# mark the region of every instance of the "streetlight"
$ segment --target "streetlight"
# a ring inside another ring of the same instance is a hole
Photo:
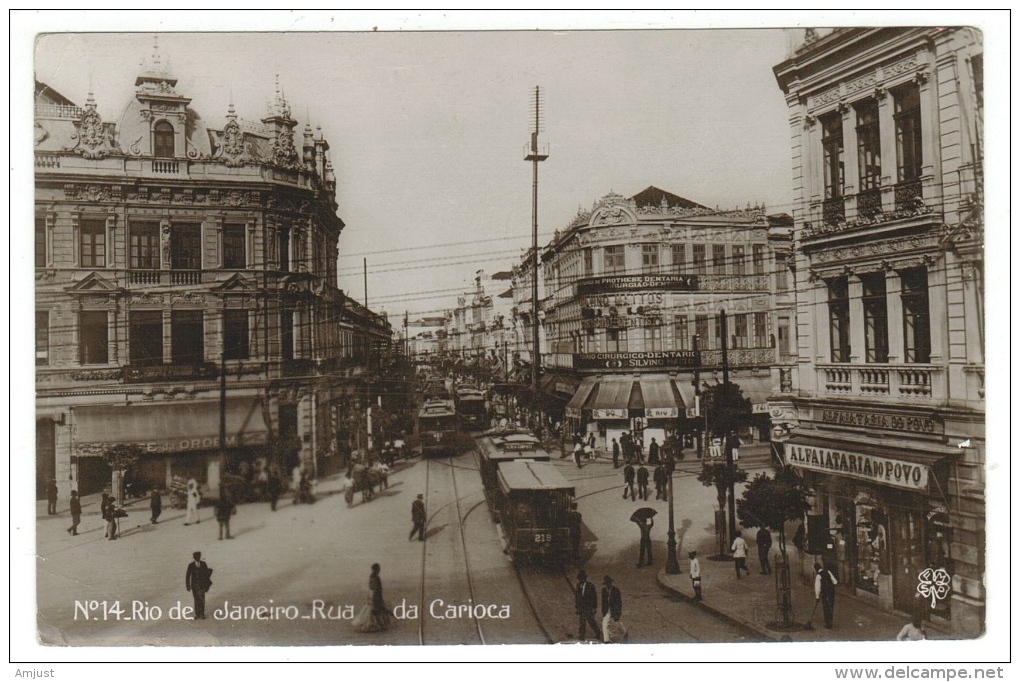
[[[668,525],[667,558],[665,569],[666,574],[676,575],[680,573],[680,569],[677,554],[677,546],[674,519],[673,475],[675,468],[675,456],[674,452],[675,444],[670,449],[666,456],[666,471],[668,475]]]

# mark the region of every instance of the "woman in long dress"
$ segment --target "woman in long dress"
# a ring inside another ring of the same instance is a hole
[[[354,628],[360,632],[377,632],[386,630],[390,627],[391,613],[384,601],[382,593],[382,585],[380,577],[380,564],[373,564],[369,584],[370,593],[366,604],[353,621]]]

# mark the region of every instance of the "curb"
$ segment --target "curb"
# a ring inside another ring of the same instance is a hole
[[[657,575],[657,581],[660,589],[671,594],[700,609],[749,632],[761,637],[766,641],[778,642],[782,635],[761,627],[749,620],[714,607],[703,600],[695,602],[694,597],[675,587],[668,585],[664,579],[665,573],[663,569]]]

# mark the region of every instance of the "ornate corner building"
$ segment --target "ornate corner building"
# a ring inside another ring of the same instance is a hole
[[[612,193],[596,201],[590,211],[582,211],[540,252],[542,297],[539,301],[543,374],[538,388],[550,398],[546,411],[556,420],[565,419],[574,433],[594,432],[599,447],[608,447],[627,430],[648,445],[653,437],[660,445],[667,436],[688,436],[687,447],[695,447],[694,435],[704,430],[702,415],[696,413],[695,369],[702,384],[717,382],[722,376],[724,333],[732,382],[739,385],[755,409],[752,426],[744,426],[744,437],[768,441],[774,425],[788,422],[792,415],[794,349],[790,336],[796,319],[787,259],[790,240],[790,216],[769,216],[758,206],[729,210],[712,209],[653,186],[630,198]],[[527,254],[516,270],[515,292],[522,289],[516,321],[522,325],[521,338],[527,338],[531,317],[526,293],[530,269]],[[722,310],[728,322],[724,332]]]
[[[64,496],[72,487],[84,494],[100,490],[111,481],[99,452],[110,443],[136,444],[146,453],[132,474],[141,488],[168,486],[173,476],[195,478],[215,490],[223,474],[262,457],[288,472],[299,463],[319,475],[334,469],[348,444],[348,414],[367,366],[391,340],[389,321],[349,299],[337,287],[338,238],[345,224],[337,215],[336,184],[325,139],[306,124],[301,133],[278,89],[265,117],[257,122],[241,119],[231,103],[219,125],[205,122],[177,89],[177,80],[159,66],[158,58],[135,80],[135,91],[118,122],[103,121],[91,92],[83,108],[37,81],[35,112],[35,206],[37,479],[56,479]],[[225,421],[225,442],[220,442],[220,417]]]
[[[928,617],[948,625],[958,636],[977,637],[984,629],[985,474],[982,123],[983,62],[981,36],[973,28],[839,28],[822,37],[814,30],[774,72],[789,105],[794,188],[797,199],[793,231],[798,323],[798,389],[795,400],[798,426],[786,445],[787,462],[803,470],[815,492],[808,531],[816,548],[840,570],[842,581],[860,595],[892,610],[914,613],[924,601]]]

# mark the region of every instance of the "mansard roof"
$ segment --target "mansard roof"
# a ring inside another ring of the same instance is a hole
[[[669,208],[697,208],[706,209],[709,208],[677,195],[658,188],[654,186],[650,186],[631,197],[637,207],[649,206],[660,207],[664,198]]]

